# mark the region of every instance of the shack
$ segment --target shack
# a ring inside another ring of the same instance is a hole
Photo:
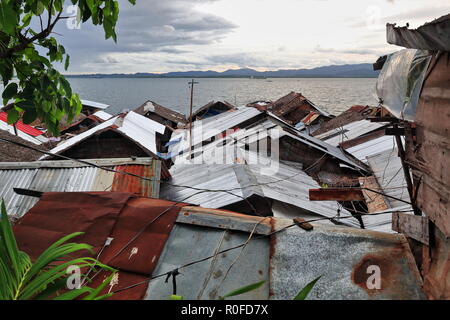
[[[408,187],[412,200],[412,204],[416,209],[414,215],[395,214],[393,221],[393,229],[406,235],[413,252],[424,282],[424,289],[429,299],[450,299],[450,207],[449,203],[450,195],[450,112],[450,67],[448,62],[450,58],[450,14],[416,28],[398,27],[394,24],[387,24],[387,42],[408,48],[387,56],[378,79],[377,90],[385,108],[397,118],[392,121],[391,131],[405,140],[405,149],[400,151],[402,164],[409,182]]]
[[[287,122],[292,125],[296,125],[302,122],[304,126],[309,126],[315,123],[320,124],[331,119],[332,115],[327,112],[316,105],[300,93],[292,92],[277,100],[268,106],[266,109]]]
[[[112,118],[78,135],[60,143],[54,148],[50,152],[55,155],[48,155],[41,157],[41,160],[52,160],[59,159],[55,154],[77,159],[84,159],[89,158],[93,159],[116,158],[143,157],[152,157],[157,159],[157,154],[161,145],[161,138],[164,134],[166,130],[166,126],[133,112],[127,112]]]
[[[226,101],[212,101],[194,111],[192,117],[193,121],[205,119],[222,113],[225,112],[235,109],[235,106],[230,103]]]

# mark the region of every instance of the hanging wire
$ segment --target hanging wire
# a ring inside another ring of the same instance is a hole
[[[292,224],[266,234],[255,237],[250,238],[250,241],[266,238],[284,231],[294,226],[298,226],[303,224],[327,220],[341,219],[345,219],[355,217],[353,216],[343,216],[339,217],[329,217],[313,219]],[[244,243],[225,249],[210,256],[190,262],[176,268],[178,270],[192,266],[202,262],[207,261],[215,257],[219,254],[226,253],[230,251],[235,250],[247,245],[249,241],[248,242],[248,238]],[[152,276],[147,279],[117,290],[112,293],[118,293],[123,291],[128,290],[140,285],[145,284],[152,280],[162,277],[166,276],[170,273],[175,269],[154,276]],[[413,210],[395,210],[391,211],[387,211],[378,213],[373,213],[369,214],[369,215],[374,216],[378,215],[391,214],[395,212],[412,212]],[[368,215],[367,212],[358,216]]]

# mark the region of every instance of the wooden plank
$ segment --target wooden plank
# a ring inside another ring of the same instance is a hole
[[[309,231],[313,230],[314,227],[304,219],[302,218],[294,218],[293,220],[296,225],[303,229],[307,231]]]
[[[338,145],[344,149],[347,149],[361,144],[372,140],[383,136],[385,135],[384,129],[380,129],[375,131],[356,138],[349,140],[343,142]]]
[[[230,230],[235,230],[247,232],[249,233],[254,232],[255,234],[266,235],[270,234],[272,230],[271,221],[271,217],[260,217],[234,213],[230,211],[219,210],[188,206],[182,208],[176,221],[177,223],[181,223],[202,226]]]
[[[371,213],[382,211],[389,209],[388,203],[383,195],[364,189],[363,188],[362,192],[366,202],[368,208],[368,212]],[[362,187],[374,190],[381,190],[379,185],[375,176],[369,176],[367,177],[360,177],[359,180],[361,187]]]
[[[400,135],[404,136],[405,134],[405,128],[386,128],[385,131],[385,135],[390,136],[396,136]]]
[[[309,200],[312,201],[364,201],[365,199],[362,192],[360,188],[324,188],[320,189],[309,189]]]
[[[429,221],[427,217],[419,216],[415,215],[396,212],[392,216],[392,228],[393,230],[403,234],[408,237],[412,238],[426,245],[429,245]]]

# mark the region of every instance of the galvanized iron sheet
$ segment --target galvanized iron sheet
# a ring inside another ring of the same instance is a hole
[[[295,226],[274,235],[271,242],[270,266],[271,270],[270,285],[271,299],[292,299],[311,281],[322,276],[309,295],[308,299],[425,299],[421,286],[421,279],[405,237],[401,235],[396,235],[332,226],[313,224],[315,228],[311,231],[306,231]],[[373,273],[368,271],[368,267],[373,265],[380,267],[381,286],[380,290],[368,288],[367,282]],[[289,220],[276,219],[273,228],[277,230],[293,223]]]
[[[266,238],[252,241],[251,240],[241,254],[239,249],[220,254],[213,258],[179,270],[182,274],[177,277],[177,294],[181,295],[186,299],[198,300],[203,299],[216,299],[231,291],[256,282],[266,280],[265,285],[254,291],[234,297],[236,299],[267,299],[269,295],[268,282],[269,240]],[[247,233],[183,224],[177,224],[171,233],[154,274],[156,275],[170,271],[182,265],[211,256],[225,249],[244,243],[249,238]],[[145,299],[150,300],[166,300],[172,293],[172,283],[165,283],[165,278],[158,278],[150,281]],[[232,265],[232,269],[224,280],[227,271]]]
[[[8,214],[19,218],[38,202],[37,198],[19,195],[14,192],[13,187],[45,192],[69,192],[92,191],[110,191],[129,192],[154,198],[159,198],[160,171],[161,165],[160,161],[147,158],[134,160],[128,159],[114,159],[98,161],[93,159],[93,162],[111,169],[133,173],[149,178],[154,178],[154,181],[148,181],[137,178],[103,170],[95,167],[91,167],[71,161],[51,161],[9,164],[0,164],[0,198],[4,198]]]

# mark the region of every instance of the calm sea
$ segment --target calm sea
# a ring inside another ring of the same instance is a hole
[[[360,78],[356,79],[338,78],[264,79],[245,79],[199,78],[194,88],[194,109],[202,106],[212,100],[225,100],[234,104],[240,105],[259,100],[275,100],[292,91],[299,92],[316,104],[333,114],[338,114],[355,104],[370,105],[377,105],[377,100],[374,94],[376,79],[372,78]],[[80,98],[104,103],[111,106],[107,111],[111,113],[119,112],[125,109],[131,110],[141,105],[147,100],[151,100],[157,103],[187,115],[189,103],[189,79],[179,78],[163,79],[97,78],[93,79],[77,78],[70,78],[70,82],[74,91],[80,94]]]
[[[336,115],[357,104],[368,105],[377,105],[375,93],[376,78],[300,78],[246,79],[200,78],[195,86],[194,95],[194,109],[198,108],[213,100],[225,100],[233,104],[241,105],[260,100],[275,100],[293,91],[300,92],[317,105]],[[146,101],[150,100],[184,114],[188,113],[190,92],[188,83],[191,79],[179,78],[164,79],[140,78],[70,78],[70,82],[74,91],[80,94],[81,99],[96,101],[110,105],[107,111],[114,114],[123,110],[132,110],[141,105]],[[0,92],[4,87],[0,85]]]

